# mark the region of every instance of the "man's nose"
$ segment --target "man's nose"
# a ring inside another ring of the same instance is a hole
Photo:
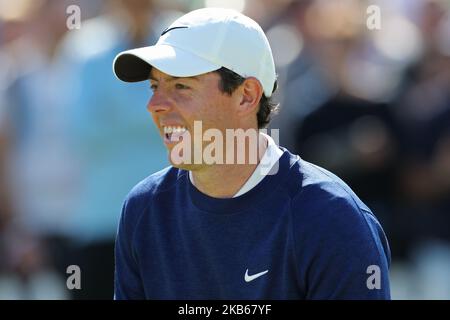
[[[167,111],[171,108],[171,105],[169,99],[164,95],[158,92],[154,92],[152,97],[148,103],[147,108],[147,110],[151,113],[157,113]]]

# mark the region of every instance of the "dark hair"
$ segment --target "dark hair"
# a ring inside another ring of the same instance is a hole
[[[223,67],[215,71],[220,75],[221,79],[219,85],[219,89],[223,92],[231,95],[237,87],[239,87],[245,80],[245,78],[230,70],[224,67]],[[258,129],[264,128],[268,125],[271,119],[271,115],[278,113],[279,104],[273,102],[271,97],[267,98],[264,93],[260,100],[258,113],[257,114]],[[273,89],[274,93],[277,88],[277,80],[276,79]]]

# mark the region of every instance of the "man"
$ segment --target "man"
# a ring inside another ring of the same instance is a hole
[[[276,74],[270,46],[260,26],[249,18],[232,10],[218,9],[200,9],[184,15],[167,28],[154,46],[125,51],[116,57],[113,68],[118,78],[129,82],[149,80],[153,95],[147,107],[168,149],[172,166],[150,176],[135,187],[125,201],[116,241],[115,299],[390,299],[388,272],[390,253],[384,232],[373,214],[343,182],[331,173],[305,161],[276,144],[270,136],[257,132],[266,125],[274,106],[270,98],[276,86]],[[229,130],[238,137],[243,132],[256,132],[257,141],[250,142],[250,133],[243,144],[229,144]],[[215,144],[214,152],[209,152],[212,139]],[[224,143],[215,143],[222,137],[228,137]],[[235,160],[243,155],[246,161]]]

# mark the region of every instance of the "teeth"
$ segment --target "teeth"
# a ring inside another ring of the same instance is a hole
[[[164,134],[178,133],[182,133],[186,131],[187,129],[185,127],[177,126],[164,126],[163,128]]]
[[[164,133],[172,133],[172,129],[174,128],[170,127],[164,127]]]

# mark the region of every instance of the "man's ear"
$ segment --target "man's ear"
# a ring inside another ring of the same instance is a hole
[[[245,115],[251,113],[257,113],[260,100],[263,93],[263,89],[260,83],[257,79],[253,77],[249,77],[243,82],[240,88],[241,97],[239,105],[239,115]]]

